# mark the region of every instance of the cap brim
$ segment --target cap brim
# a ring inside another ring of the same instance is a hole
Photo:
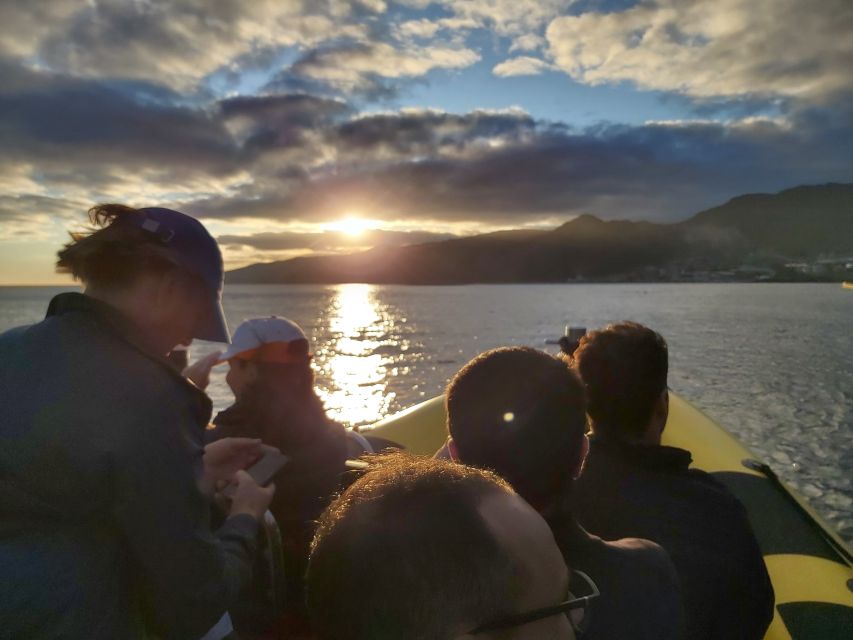
[[[230,343],[230,337],[223,309],[218,296],[213,296],[209,303],[203,318],[196,329],[194,338],[210,341],[224,343]]]
[[[243,350],[237,347],[232,343],[220,356],[218,360],[217,359],[217,364],[220,364],[229,360],[243,351]]]

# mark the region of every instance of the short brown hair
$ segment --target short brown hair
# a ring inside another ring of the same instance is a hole
[[[476,625],[511,612],[522,586],[515,563],[499,545],[478,510],[484,499],[497,494],[512,492],[508,484],[493,474],[449,461],[410,456],[402,453],[376,456],[368,471],[347,489],[322,515],[312,545],[307,578],[308,603],[315,631],[322,640],[423,640],[449,637],[460,624]]]
[[[167,271],[182,268],[174,253],[165,246],[157,235],[144,230],[135,224],[126,224],[136,216],[144,216],[141,212],[131,207],[119,204],[100,204],[89,209],[88,214],[91,227],[85,232],[71,232],[71,241],[58,252],[57,272],[71,274],[74,278],[87,284],[105,288],[114,288],[128,284],[143,272]]]
[[[586,389],[589,413],[594,431],[618,437],[622,435],[641,436],[648,425],[656,400],[667,387],[668,363],[668,349],[666,341],[660,334],[638,323],[626,321],[608,326],[602,330],[592,331],[581,339],[573,358]]]
[[[504,347],[485,352],[466,364],[452,379],[446,391],[447,425],[462,462],[495,471],[508,480],[520,495],[537,509],[542,509],[561,497],[570,489],[575,466],[580,460],[586,428],[586,407],[583,388],[576,374],[565,361],[530,347]]]

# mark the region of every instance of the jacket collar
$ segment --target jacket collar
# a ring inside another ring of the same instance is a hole
[[[99,322],[106,325],[116,334],[150,357],[162,360],[163,356],[154,349],[139,327],[131,320],[114,307],[102,301],[79,292],[67,292],[56,295],[50,302],[45,317],[59,316],[79,312],[93,316]]]
[[[590,439],[591,452],[604,455],[615,457],[628,464],[654,470],[675,472],[686,471],[693,460],[690,452],[680,448],[668,446],[633,443],[626,443],[615,438],[593,435]]]

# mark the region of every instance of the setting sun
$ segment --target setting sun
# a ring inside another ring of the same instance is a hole
[[[329,227],[332,230],[344,233],[355,237],[360,235],[365,231],[374,227],[372,221],[353,216],[351,216],[332,223]]]

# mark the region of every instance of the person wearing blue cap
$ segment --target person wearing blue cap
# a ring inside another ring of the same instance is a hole
[[[194,338],[228,342],[228,333],[221,305],[223,262],[216,242],[196,219],[169,209],[100,205],[90,210],[91,232],[77,235],[58,253],[58,269],[83,282],[84,293],[61,293],[50,302],[45,320],[0,335],[0,610],[3,638],[199,638],[218,621],[250,580],[259,520],[271,501],[275,487],[259,487],[244,470],[262,454],[260,440],[234,437],[204,447],[204,432],[212,413],[210,399],[166,362],[165,355],[176,346]],[[222,480],[236,484],[229,516],[215,533],[210,530],[210,492]]]

